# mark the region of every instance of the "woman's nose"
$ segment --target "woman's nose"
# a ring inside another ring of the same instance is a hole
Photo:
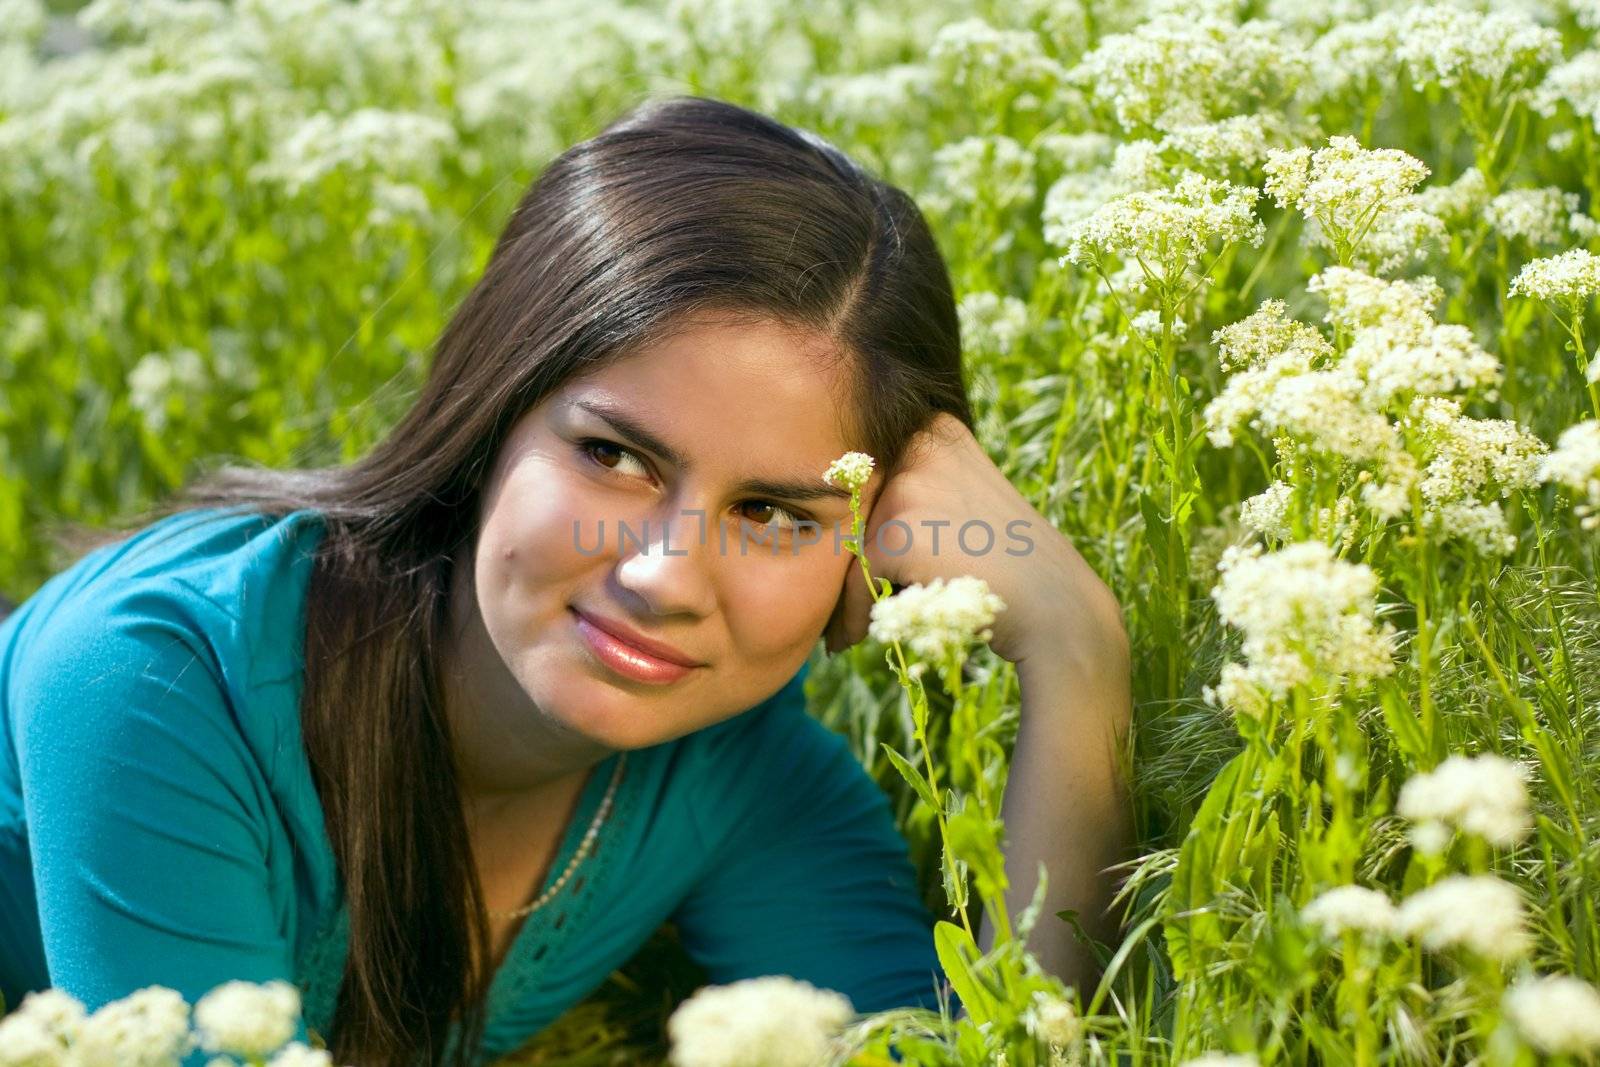
[[[714,609],[714,590],[710,572],[711,558],[715,551],[714,537],[708,535],[706,518],[703,511],[685,510],[664,518],[659,516],[646,519],[637,527],[618,530],[619,558],[615,572],[620,587],[644,601],[640,607],[658,615],[689,614],[703,617]]]

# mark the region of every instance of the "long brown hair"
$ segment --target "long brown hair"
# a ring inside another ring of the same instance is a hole
[[[337,1062],[384,1067],[445,1062],[452,1022],[463,1028],[450,1063],[468,1064],[482,1039],[490,953],[482,892],[471,853],[437,669],[445,634],[452,559],[474,544],[482,486],[509,429],[519,416],[571,379],[658,338],[686,315],[715,310],[746,312],[822,331],[849,353],[860,444],[892,472],[912,434],[943,410],[971,425],[950,276],[924,218],[907,194],[869,175],[823,139],[741,107],[695,96],[649,101],[555,159],[533,183],[511,215],[484,271],[436,342],[430,373],[413,405],[379,444],[352,464],[322,469],[219,468],[124,525],[125,531],[191,507],[242,505],[268,516],[315,508],[326,522],[307,592],[302,734],[342,882],[349,919],[348,953],[329,1042]]]

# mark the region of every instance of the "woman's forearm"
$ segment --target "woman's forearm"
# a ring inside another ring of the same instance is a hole
[[[1100,976],[1094,953],[1056,913],[1071,908],[1094,938],[1113,945],[1117,940],[1117,917],[1109,911],[1117,878],[1105,869],[1127,858],[1133,843],[1133,822],[1126,781],[1119,762],[1131,716],[1126,644],[1119,627],[1096,638],[1096,647],[1030,657],[1017,665],[1022,692],[1021,720],[1002,806],[1006,835],[1007,906],[1013,917],[1032,899],[1041,860],[1048,872],[1047,895],[1028,944],[1043,968],[1089,996]],[[986,919],[980,924],[979,945],[987,953],[994,936]]]

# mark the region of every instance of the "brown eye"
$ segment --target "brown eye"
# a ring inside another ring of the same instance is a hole
[[[766,513],[763,518],[747,513],[745,517],[758,525],[766,525],[772,523],[781,515],[783,521],[777,522],[778,528],[790,528],[797,527],[804,522],[804,518],[789,510],[766,501],[752,501],[742,506],[751,512]]]
[[[625,473],[634,473],[648,475],[648,469],[640,458],[628,449],[613,442],[600,439],[586,439],[578,443],[578,450],[591,460],[608,469]],[[637,465],[638,471],[625,471],[622,466],[630,462]]]

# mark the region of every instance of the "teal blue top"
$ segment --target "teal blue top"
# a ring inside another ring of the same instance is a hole
[[[26,991],[57,986],[94,1008],[152,984],[176,989],[190,1002],[229,979],[293,981],[303,992],[302,1041],[308,1025],[327,1035],[345,956],[346,915],[339,878],[300,735],[305,593],[322,524],[315,510],[270,517],[236,509],[200,509],[161,519],[122,543],[101,547],[51,579],[0,626],[0,992],[13,1009]],[[932,927],[886,797],[837,734],[806,712],[802,669],[777,694],[731,719],[663,744],[633,751],[594,850],[554,898],[524,923],[491,985],[482,1064],[513,1050],[595,989],[667,920],[676,924],[687,951],[717,983],[784,973],[845,994],[862,1013],[937,1002]],[[574,854],[611,780],[615,754],[592,773],[547,876],[546,888]]]

